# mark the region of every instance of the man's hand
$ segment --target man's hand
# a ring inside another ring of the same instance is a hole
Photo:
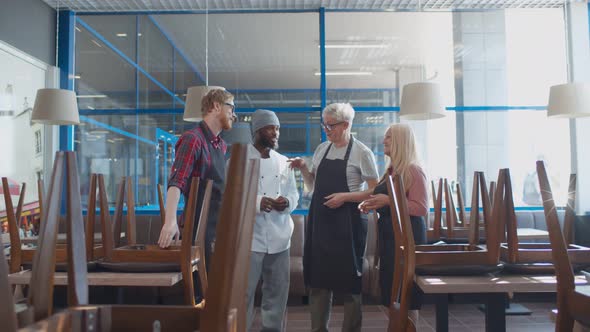
[[[284,211],[289,205],[289,202],[285,197],[281,196],[279,197],[272,202],[274,202],[272,208],[280,212]]]
[[[265,196],[261,198],[260,205],[260,211],[265,212],[270,212],[273,208],[274,203],[275,205],[275,200],[272,199],[268,197]]]
[[[325,207],[326,206],[333,209],[338,208],[344,204],[345,203],[346,193],[336,193],[323,197],[328,201],[324,202]]]
[[[173,222],[167,222],[163,225],[158,242],[158,244],[161,248],[165,248],[169,247],[172,243],[173,239],[178,240],[179,236],[179,230],[175,217]]]
[[[286,161],[290,163],[290,167],[294,169],[298,169],[300,170],[306,167],[307,167],[306,164],[305,160],[299,157],[295,157],[297,158],[291,158]]]

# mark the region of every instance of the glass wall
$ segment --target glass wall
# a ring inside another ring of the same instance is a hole
[[[381,173],[387,163],[382,146],[383,133],[390,124],[400,122],[398,114],[403,85],[428,80],[440,84],[448,111],[446,118],[429,121],[408,121],[417,136],[421,160],[431,180],[445,177],[461,183],[469,201],[473,171],[485,170],[488,181],[496,178],[499,167],[511,167],[516,205],[525,207],[539,205],[527,191],[536,158],[546,158],[560,203],[564,201],[568,173],[570,168],[569,129],[566,121],[547,120],[545,109],[549,86],[566,81],[564,23],[561,9],[522,10],[471,12],[327,12],[322,27],[317,12],[285,13],[209,14],[207,26],[204,14],[120,15],[78,16],[76,26],[76,88],[84,124],[76,129],[76,149],[79,153],[82,182],[91,171],[107,174],[110,200],[114,200],[116,184],[122,176],[134,176],[137,205],[146,209],[157,209],[156,184],[165,185],[174,154],[174,144],[181,133],[195,125],[182,121],[182,115],[187,87],[205,84],[223,86],[235,95],[239,121],[232,130],[223,134],[228,143],[251,141],[249,122],[254,109],[265,108],[276,111],[281,121],[280,153],[310,158],[322,138],[320,125],[321,97],[321,71],[326,73],[326,103],[349,101],[357,111],[352,133],[373,150]],[[325,30],[325,69],[320,64],[320,29]],[[305,209],[309,195],[302,195],[301,208]]]

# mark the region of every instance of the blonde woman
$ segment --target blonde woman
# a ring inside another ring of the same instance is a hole
[[[369,198],[365,200],[359,205],[359,209],[366,213],[371,210],[377,210],[379,214],[378,231],[380,249],[380,273],[381,301],[384,306],[390,306],[394,262],[394,238],[389,207],[389,199],[387,193],[386,180],[389,175],[399,174],[405,185],[409,212],[416,244],[426,244],[426,230],[425,217],[428,212],[427,180],[424,170],[419,164],[413,131],[407,124],[392,124],[387,130],[383,139],[384,153],[391,159],[385,173]]]

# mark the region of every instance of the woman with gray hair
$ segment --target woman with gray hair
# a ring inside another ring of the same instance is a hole
[[[303,263],[305,283],[310,289],[309,300],[312,325],[312,331],[328,331],[328,326],[333,292],[344,295],[344,312],[343,331],[360,331],[362,319],[361,310],[361,281],[363,261],[367,230],[366,220],[362,219],[357,208],[358,203],[367,198],[377,183],[379,177],[373,153],[367,146],[352,137],[351,128],[354,117],[354,110],[349,103],[335,103],[327,106],[322,113],[322,125],[328,140],[317,147],[312,160],[311,171],[307,166],[304,160],[300,158],[291,159],[291,167],[299,169],[303,176],[306,187],[313,190],[306,228]]]

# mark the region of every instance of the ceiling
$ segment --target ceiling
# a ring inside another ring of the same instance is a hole
[[[101,11],[107,15],[78,15],[79,19],[100,34],[100,38],[92,34],[83,26],[77,24],[76,41],[77,90],[82,95],[108,95],[108,98],[84,100],[89,108],[135,108],[135,69],[103,43],[103,39],[133,60],[138,49],[140,53],[138,65],[182,99],[188,86],[201,85],[207,76],[209,85],[218,85],[239,93],[240,105],[250,107],[289,106],[294,107],[319,105],[320,76],[319,21],[317,12],[249,13],[223,12],[227,10],[279,10],[324,8],[361,10],[328,12],[325,19],[326,65],[328,93],[329,100],[347,101],[362,106],[393,106],[397,104],[396,94],[406,82],[433,80],[445,87],[444,95],[452,99],[455,74],[454,62],[460,60],[475,64],[504,65],[505,43],[503,37],[510,11],[516,12],[523,21],[540,16],[559,23],[562,18],[562,10],[541,8],[560,8],[564,0],[431,0],[365,1],[209,0],[209,8],[217,11],[211,15],[203,15],[204,1],[172,0],[59,0],[59,8],[66,7],[79,12]],[[171,105],[172,97],[141,74],[139,78],[140,108]],[[457,30],[488,34],[484,44],[473,42],[464,44],[453,41],[453,33]],[[158,11],[149,15],[129,15],[108,15],[111,12]],[[449,9],[466,9],[459,21]],[[173,74],[173,65],[184,69]],[[58,1],[43,0],[55,7]],[[427,12],[415,11],[418,5]],[[400,12],[390,13],[386,9],[394,9]],[[362,12],[372,8],[377,12]]]
[[[403,11],[436,10],[468,10],[520,8],[557,8],[563,6],[564,0],[380,0],[360,0],[356,1],[344,0],[42,0],[54,8],[67,8],[74,11],[91,12],[157,11],[200,11],[205,9],[222,11],[229,10],[313,10],[322,7],[331,10],[380,10]]]

